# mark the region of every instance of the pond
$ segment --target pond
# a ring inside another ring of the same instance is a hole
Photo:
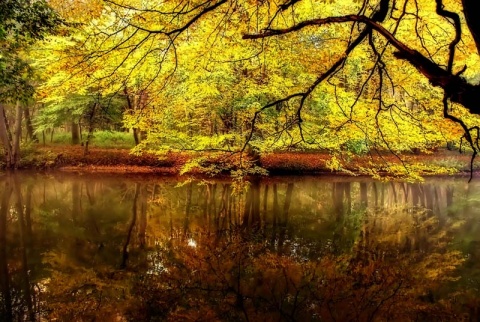
[[[225,180],[191,180],[149,176],[66,174],[61,172],[44,174],[20,173],[0,176],[0,321],[384,321],[476,320],[480,315],[480,182],[467,183],[467,178],[445,178],[427,179],[425,183],[379,182],[364,178],[328,177],[272,177],[253,180],[247,187]]]

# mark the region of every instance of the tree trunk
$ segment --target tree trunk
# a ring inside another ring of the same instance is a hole
[[[80,142],[84,142],[83,141],[82,126],[80,122],[78,123],[79,129]]]
[[[140,139],[139,132],[138,128],[133,128],[133,133],[135,144],[136,145],[138,145],[140,143]]]
[[[8,132],[8,125],[4,107],[1,103],[0,106],[0,141],[2,142],[4,149],[5,156],[6,168],[10,168],[13,166],[12,163],[12,148],[11,143]]]
[[[86,140],[85,139],[84,151],[84,155],[87,155],[88,153],[88,148],[90,141],[91,140],[93,136],[94,126],[94,119],[96,111],[97,105],[97,103],[95,102],[92,107],[89,116],[89,129]]]
[[[27,138],[36,143],[39,143],[39,141],[36,135],[32,124],[29,107],[27,106],[25,106],[23,111],[24,111],[25,122],[26,124]]]
[[[12,156],[13,168],[17,166],[20,155],[20,147],[21,133],[22,127],[21,125],[23,112],[21,104],[18,100],[16,106],[15,120],[14,129],[15,133],[14,131],[12,146]]]
[[[21,105],[19,101],[17,101],[15,112],[15,123],[14,128],[15,132],[13,136],[9,134],[9,127],[6,115],[4,106],[0,103],[0,140],[4,146],[4,150],[6,161],[6,168],[14,168],[17,166],[17,162],[19,158],[20,150],[21,128],[21,124],[23,111]]]
[[[124,88],[124,93],[126,98],[127,104],[127,109],[132,112],[136,110],[137,108],[139,99],[136,98],[135,93],[131,96],[127,87]],[[140,143],[140,139],[139,130],[137,127],[132,127],[134,140],[135,141],[135,145],[137,145]]]
[[[71,124],[72,143],[72,145],[76,145],[80,144],[80,131],[79,124],[76,122],[72,121]]]
[[[141,130],[139,131],[140,135],[140,142],[146,139],[147,137],[147,131]]]

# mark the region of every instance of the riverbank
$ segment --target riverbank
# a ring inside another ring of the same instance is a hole
[[[271,174],[279,175],[326,174],[336,174],[353,175],[357,174],[384,175],[395,177],[403,177],[412,173],[423,175],[470,174],[470,154],[461,154],[456,151],[441,150],[430,154],[410,154],[397,156],[390,153],[355,156],[340,155],[333,158],[328,153],[316,152],[281,152],[261,155],[257,164]],[[179,175],[190,161],[202,155],[190,153],[170,153],[160,156],[150,154],[134,155],[127,149],[116,149],[92,148],[86,156],[83,152],[83,148],[79,146],[35,146],[25,152],[19,167],[23,169],[57,169],[65,171],[85,172],[122,173],[148,173],[166,175]],[[214,154],[203,155],[203,162],[199,164],[207,165],[203,168],[196,166],[189,167],[188,173],[199,174],[203,173],[208,166],[216,166],[220,169],[227,169],[229,163],[238,162],[238,155]],[[473,170],[479,170],[479,165],[475,162]]]

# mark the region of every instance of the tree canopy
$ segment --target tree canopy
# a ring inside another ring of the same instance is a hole
[[[43,39],[45,35],[50,32],[60,23],[60,19],[54,10],[49,7],[46,2],[42,1],[10,0],[0,2],[0,100],[3,101],[14,98],[15,100],[19,95],[33,95],[33,89],[28,78],[32,71],[31,70],[27,60],[22,53],[28,45],[39,39]]]
[[[268,1],[192,0],[150,1],[97,0],[62,2],[53,0],[48,2],[71,24],[64,31],[35,45],[31,57],[40,73],[41,81],[36,95],[51,113],[50,103],[59,106],[70,98],[85,95],[122,98],[124,127],[135,130],[137,150],[162,152],[174,150],[240,152],[250,151],[265,152],[288,149],[305,150],[326,150],[332,154],[331,168],[340,168],[345,155],[389,151],[400,157],[406,151],[430,151],[446,144],[471,151],[473,161],[480,148],[478,141],[478,125],[480,85],[480,28],[473,16],[472,0],[413,0],[315,1],[291,0],[279,3]]]

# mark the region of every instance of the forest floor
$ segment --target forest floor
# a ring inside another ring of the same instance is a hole
[[[199,154],[177,153],[168,153],[162,157],[150,154],[134,155],[127,149],[90,148],[88,155],[84,155],[82,146],[58,145],[43,146],[39,145],[24,153],[20,167],[30,169],[60,169],[65,171],[84,172],[129,173],[154,173],[166,175],[178,175],[185,164],[194,157],[198,158]],[[333,173],[328,166],[331,157],[328,153],[318,152],[281,152],[263,155],[259,158],[259,165],[271,174],[312,174]],[[452,173],[458,173],[469,174],[471,155],[467,153],[461,154],[457,151],[440,150],[436,152],[427,154],[407,154],[400,156],[406,164],[417,168],[421,175]],[[340,157],[343,167],[343,171],[333,171],[338,174],[359,173],[359,169],[368,169],[374,166],[382,168],[382,164],[387,168],[392,167],[403,168],[405,164],[400,161],[399,157],[391,153],[376,154],[359,156]],[[225,164],[237,156],[216,156],[209,163],[214,163],[219,160]],[[189,172],[196,174],[202,173],[194,168]],[[476,162],[474,167],[475,171],[480,169],[480,165]],[[438,170],[438,168],[450,169],[444,172]]]

